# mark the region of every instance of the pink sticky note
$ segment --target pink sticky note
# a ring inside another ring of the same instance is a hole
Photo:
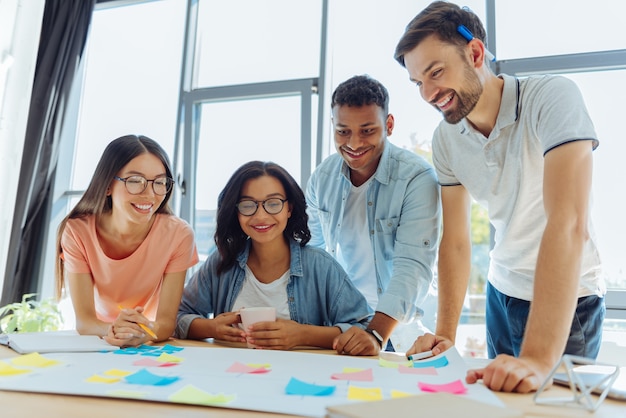
[[[373,381],[373,376],[372,369],[367,369],[355,372],[343,373],[336,373],[331,375],[331,378],[335,380],[340,380],[363,381]]]
[[[467,389],[460,379],[446,384],[431,384],[419,382],[418,386],[422,391],[427,392],[442,392],[454,394],[463,394],[467,392]]]
[[[264,367],[256,368],[258,367],[251,367],[247,365],[238,362],[234,362],[226,371],[228,372],[235,373],[249,373],[254,374],[267,373],[271,370]]]
[[[398,369],[399,373],[405,374],[428,375],[438,375],[436,368],[434,367],[419,368],[409,367],[403,365],[399,365]]]

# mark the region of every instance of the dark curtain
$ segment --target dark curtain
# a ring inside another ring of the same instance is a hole
[[[21,300],[22,294],[39,292],[39,269],[44,250],[53,179],[58,158],[59,142],[71,87],[83,52],[94,7],[96,0],[46,0],[30,105],[13,222],[4,283],[0,305]]]

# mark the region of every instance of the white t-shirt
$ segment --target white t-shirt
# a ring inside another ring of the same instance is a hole
[[[236,298],[233,305],[232,310],[237,311],[243,307],[261,307],[272,306],[276,308],[276,318],[289,320],[290,316],[287,298],[287,291],[286,289],[290,273],[289,269],[278,279],[270,283],[261,283],[246,264],[245,271],[245,279],[240,292]]]
[[[374,177],[370,177],[365,183],[357,187],[353,186],[347,198],[343,218],[342,232],[339,237],[337,245],[337,259],[359,291],[365,296],[370,309],[373,313],[378,303],[378,290],[373,251],[367,222],[366,207],[366,191]]]

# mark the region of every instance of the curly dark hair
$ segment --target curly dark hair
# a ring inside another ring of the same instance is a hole
[[[423,40],[432,35],[436,35],[441,41],[458,46],[460,51],[467,45],[467,40],[457,32],[458,25],[463,25],[470,30],[474,37],[485,43],[486,39],[486,32],[482,23],[476,14],[467,8],[462,8],[455,4],[445,1],[435,1],[425,8],[415,17],[410,21],[396,47],[394,58],[405,68],[404,55],[418,46]]]
[[[251,161],[237,168],[219,195],[216,224],[217,224],[214,239],[221,258],[217,268],[219,274],[231,268],[235,264],[237,256],[244,250],[248,238],[241,228],[238,217],[236,206],[240,198],[241,191],[246,181],[264,176],[271,176],[280,181],[286,191],[286,197],[292,208],[292,213],[288,221],[284,233],[285,238],[297,240],[301,246],[305,246],[309,241],[311,236],[308,226],[308,216],[306,212],[306,201],[303,191],[293,177],[281,166],[273,162]]]
[[[338,106],[348,106],[359,107],[374,104],[383,109],[384,113],[387,114],[389,105],[389,95],[387,90],[382,83],[367,75],[357,75],[339,84],[333,93],[331,101],[331,108]]]

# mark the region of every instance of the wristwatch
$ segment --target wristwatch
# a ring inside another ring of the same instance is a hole
[[[365,331],[366,332],[371,335],[379,342],[381,350],[383,347],[384,340],[383,338],[376,330],[368,328],[366,328]]]

